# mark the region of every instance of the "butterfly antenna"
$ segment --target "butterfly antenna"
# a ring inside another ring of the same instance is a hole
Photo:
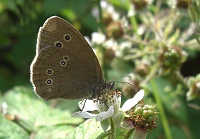
[[[132,78],[132,77],[128,75],[126,76],[122,76],[130,79]],[[113,80],[118,80],[122,78],[123,77],[118,77],[120,78],[116,78]],[[118,81],[114,81],[112,82],[116,82]]]
[[[114,83],[118,82],[116,83],[124,83],[129,85],[133,88],[134,88],[132,84],[128,82],[118,81],[113,81]]]
[[[117,83],[115,82],[120,83],[122,83],[129,84],[132,88],[133,86],[131,83],[122,81],[117,81],[117,79],[121,79],[122,78],[117,78],[115,79],[111,82]],[[133,78],[129,75],[125,76],[122,76],[130,79]]]

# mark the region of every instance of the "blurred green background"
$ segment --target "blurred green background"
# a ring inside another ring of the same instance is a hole
[[[0,3],[0,94],[1,102],[5,101],[8,105],[8,111],[11,115],[15,114],[19,117],[9,120],[0,115],[0,138],[6,138],[7,133],[14,138],[27,138],[34,136],[33,138],[50,138],[54,135],[58,137],[63,137],[74,131],[77,125],[84,121],[69,117],[71,113],[77,110],[77,101],[62,100],[55,110],[56,101],[45,101],[36,97],[32,90],[32,86],[30,82],[30,65],[36,53],[37,34],[39,29],[43,24],[45,20],[51,16],[56,15],[61,17],[68,21],[84,35],[91,37],[92,32],[97,32],[101,26],[99,22],[99,18],[92,15],[93,9],[99,6],[99,0],[39,0],[1,0]],[[157,121],[158,127],[149,134],[148,138],[169,138],[171,134],[171,138],[198,139],[200,136],[200,123],[199,125],[200,110],[199,93],[192,103],[192,109],[186,100],[186,94],[189,90],[199,92],[198,88],[194,88],[195,83],[200,82],[200,78],[196,77],[200,72],[200,53],[199,42],[194,40],[199,37],[199,33],[189,36],[184,43],[179,45],[178,39],[172,43],[183,50],[187,51],[188,56],[185,61],[178,65],[178,70],[185,81],[190,76],[195,78],[191,86],[177,79],[174,73],[170,74],[165,73],[157,74],[144,86],[151,89],[147,95],[146,103],[154,104],[158,105],[159,110],[165,109],[159,113],[159,117]],[[146,56],[139,52],[147,52],[162,50],[157,45],[166,43],[156,39],[152,32],[139,36],[135,31],[140,28],[134,25],[133,17],[137,20],[138,24],[148,24],[147,20],[143,20],[145,14],[139,14],[129,18],[129,22],[132,26],[128,33],[132,33],[138,35],[139,44],[133,42],[133,48],[138,48],[139,60]],[[115,78],[119,78],[124,76],[131,71],[135,71],[138,64],[132,59],[125,60],[123,58],[115,60],[113,66],[109,69],[108,73],[114,74],[111,79]],[[168,41],[177,37],[181,36],[192,22],[187,10],[181,8],[180,13],[183,14],[181,18],[171,26],[166,26],[170,28],[180,28],[179,36],[174,32],[172,33],[166,29],[163,32],[169,35],[162,40]],[[172,0],[166,1],[155,1],[148,8],[148,12],[152,14],[152,17],[158,18],[158,22],[165,14],[157,16],[153,13],[159,14],[160,11],[167,11],[174,10],[167,3]],[[108,0],[116,9],[120,14],[127,16],[130,4],[130,0]],[[134,56],[135,52],[132,48],[125,51],[123,55]],[[158,61],[160,60],[153,53],[151,57],[147,57],[147,59]],[[147,47],[138,47],[141,41],[143,46],[146,42],[150,42]],[[9,132],[16,129],[17,127],[16,135]],[[154,63],[150,63],[149,69],[154,67]],[[120,69],[116,70],[112,67],[118,67]],[[145,80],[146,76],[139,78]],[[174,65],[174,59],[170,59]],[[10,128],[4,128],[7,124]],[[151,26],[148,25],[147,32]],[[18,130],[22,134],[18,135]],[[188,3],[187,0],[181,0]],[[167,18],[163,20],[168,22]],[[157,25],[161,26],[163,22]],[[152,46],[152,49],[146,48]],[[121,70],[122,73],[116,72]],[[146,14],[147,18],[150,15]],[[165,124],[166,120],[168,124]]]
[[[30,65],[35,55],[35,52],[37,40],[37,34],[39,29],[43,24],[45,20],[51,16],[56,15],[62,17],[68,21],[73,25],[84,35],[90,36],[91,32],[97,29],[97,23],[95,18],[91,14],[91,9],[98,3],[90,0],[80,1],[82,0],[57,0],[59,1],[38,0],[34,1],[30,0],[1,0],[0,5],[0,27],[1,25],[0,34],[0,90],[3,92],[16,85],[30,85],[29,79],[30,75]]]

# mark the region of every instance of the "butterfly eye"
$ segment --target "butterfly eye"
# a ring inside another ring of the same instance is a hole
[[[64,36],[64,40],[68,42],[71,40],[71,36],[69,34],[65,34]]]
[[[52,75],[53,74],[53,70],[51,69],[47,69],[46,72],[48,75]]]
[[[66,66],[66,61],[62,60],[60,62],[61,66]]]
[[[62,48],[63,46],[63,44],[61,42],[57,41],[53,44],[57,47]]]
[[[63,56],[63,60],[68,61],[69,59],[69,57],[67,56]]]
[[[51,79],[47,79],[46,82],[47,85],[52,85],[53,84],[53,80]]]

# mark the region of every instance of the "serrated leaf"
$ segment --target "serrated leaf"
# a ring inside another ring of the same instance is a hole
[[[7,92],[5,96],[3,97],[1,101],[6,102],[8,106],[7,112],[12,115],[16,116],[18,119],[18,123],[24,128],[29,131],[34,131],[36,136],[38,136],[44,138],[46,137],[42,137],[42,135],[47,136],[51,136],[53,133],[55,138],[56,135],[62,136],[64,134],[65,136],[70,133],[74,129],[74,125],[80,124],[83,120],[84,119],[80,119],[71,117],[71,114],[67,111],[62,111],[58,109],[53,108],[47,105],[44,100],[37,98],[32,90],[33,89],[22,87],[15,87],[15,88]],[[65,132],[61,135],[60,132]],[[63,129],[61,130],[58,129]]]

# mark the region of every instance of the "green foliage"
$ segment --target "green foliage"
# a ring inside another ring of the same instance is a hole
[[[98,137],[103,131],[100,125],[101,124],[97,122],[93,119],[94,120],[88,120],[86,121],[82,124],[78,126],[74,132],[70,133],[68,137],[69,139],[80,138],[84,138],[93,139]]]
[[[24,138],[24,139],[29,138],[29,136],[27,132],[21,127],[14,123],[8,120],[2,115],[0,115],[0,120],[1,124],[0,131],[0,138],[3,139],[10,138],[8,139]]]
[[[95,1],[87,0],[60,0],[56,1],[42,0],[37,1],[29,0],[0,0],[0,92],[0,138],[22,139],[31,138],[37,139],[46,138],[52,139],[61,138],[70,138],[74,139],[79,138],[108,138],[110,134],[110,130],[104,132],[100,124],[93,119],[87,120],[82,124],[83,120],[76,118],[72,118],[70,114],[78,109],[78,100],[59,100],[47,101],[40,99],[34,94],[30,81],[30,65],[34,57],[37,40],[37,33],[40,27],[47,18],[54,15],[60,16],[68,21],[73,25],[85,36],[90,36],[90,42],[100,62],[106,79],[112,81],[128,75],[133,77],[129,80],[124,81],[132,83],[133,87],[127,91],[124,84],[116,83],[116,87],[124,93],[123,102],[127,99],[125,94],[130,93],[132,94],[126,96],[133,96],[140,89],[145,89],[146,94],[144,99],[145,103],[155,104],[159,112],[157,123],[157,128],[148,133],[147,138],[181,138],[198,139],[200,135],[198,119],[200,115],[200,105],[199,101],[200,95],[200,82],[199,78],[200,68],[199,60],[200,56],[200,4],[199,0],[180,0],[155,1],[150,2],[137,0],[108,0],[109,4],[114,8],[111,14],[108,7],[104,7],[100,4],[100,0]],[[133,138],[134,131],[116,128],[116,138]],[[103,41],[99,42],[100,38],[91,36],[94,32],[100,34],[104,37]],[[114,21],[116,28],[111,28]],[[6,102],[7,108],[2,107]],[[117,14],[120,17],[113,19]],[[98,10],[99,14],[95,14]]]
[[[7,128],[5,130],[1,123],[0,130],[4,131],[1,136],[6,136],[8,132],[12,131],[14,132],[13,137],[14,138],[18,138],[18,136],[27,136],[27,133],[32,134],[34,134],[35,139],[46,138],[63,138],[68,134],[74,130],[74,126],[72,126],[78,124],[83,120],[79,119],[72,118],[70,112],[66,110],[62,112],[61,110],[52,108],[53,107],[48,106],[45,102],[40,100],[41,99],[36,98],[32,89],[28,89],[24,87],[15,87],[15,88],[7,92],[5,96],[1,99],[1,103],[3,102],[7,104],[8,105],[6,117],[13,117],[12,122],[7,120],[1,114],[1,119],[3,119],[3,125],[4,125],[5,123]],[[17,130],[22,130],[23,134],[20,133],[22,132],[17,132]],[[17,127],[16,130],[10,130],[15,127]]]

